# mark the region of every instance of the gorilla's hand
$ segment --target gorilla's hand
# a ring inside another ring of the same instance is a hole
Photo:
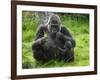
[[[41,41],[41,44],[43,44],[47,41],[47,37],[43,37]]]
[[[46,37],[44,37],[37,39],[35,42],[35,44],[40,45],[44,44],[46,41]]]

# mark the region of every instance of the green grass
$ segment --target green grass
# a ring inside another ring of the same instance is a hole
[[[22,67],[25,68],[37,68],[52,67],[63,67],[72,66],[70,67],[79,66],[85,66],[89,65],[89,16],[85,14],[81,15],[77,14],[74,15],[79,17],[73,17],[71,13],[70,15],[64,14],[65,15],[59,14],[61,19],[62,24],[66,26],[65,27],[69,30],[76,42],[75,53],[75,58],[74,62],[68,62],[64,63],[63,61],[56,61],[52,60],[44,64],[38,62],[33,58],[32,51],[32,41],[34,40],[38,24],[38,21],[34,15],[34,12],[23,12],[22,19],[22,28],[23,32],[22,39],[23,43],[22,41]]]

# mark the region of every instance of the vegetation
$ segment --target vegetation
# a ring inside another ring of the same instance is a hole
[[[22,37],[22,47],[23,45],[22,50],[22,67],[25,68],[38,68],[42,67],[40,68],[49,67],[61,67],[61,66],[63,67],[72,66],[70,67],[75,66],[85,66],[89,65],[89,15],[87,14],[79,14],[65,13],[67,14],[62,13],[58,13],[59,17],[60,16],[62,24],[66,26],[65,27],[69,30],[73,37],[76,41],[75,56],[75,61],[73,62],[68,62],[64,63],[63,61],[57,62],[59,61],[54,61],[52,60],[44,64],[42,64],[38,62],[33,58],[32,51],[32,41],[34,41],[35,36],[37,28],[38,28],[39,22],[39,18],[37,18],[37,16],[39,12],[35,12],[23,11],[22,18],[22,31],[23,29],[22,34],[23,34]]]

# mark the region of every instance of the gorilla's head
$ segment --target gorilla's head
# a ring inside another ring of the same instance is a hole
[[[55,33],[60,31],[61,29],[60,24],[61,26],[61,22],[60,19],[58,15],[52,14],[49,19],[48,24],[49,22],[48,27],[48,31],[51,33]]]

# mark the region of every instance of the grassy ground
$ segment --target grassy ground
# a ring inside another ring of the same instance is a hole
[[[67,15],[63,14],[61,15],[60,13],[60,16],[62,24],[66,26],[66,28],[68,28],[73,37],[76,41],[75,56],[75,61],[73,62],[65,63],[61,61],[62,62],[55,61],[51,61],[47,63],[43,64],[39,63],[36,61],[35,60],[32,55],[32,41],[33,41],[35,37],[36,31],[38,25],[38,21],[34,15],[34,12],[32,16],[32,12],[31,14],[26,12],[23,12],[22,23],[23,34],[22,37],[23,42],[22,45],[23,46],[22,49],[23,53],[22,51],[22,63],[23,68],[36,68],[43,67],[41,68],[48,67],[58,67],[67,66],[65,67],[70,66],[85,66],[89,65],[89,16],[84,14],[83,15],[75,14],[73,17],[73,14],[65,14]]]

